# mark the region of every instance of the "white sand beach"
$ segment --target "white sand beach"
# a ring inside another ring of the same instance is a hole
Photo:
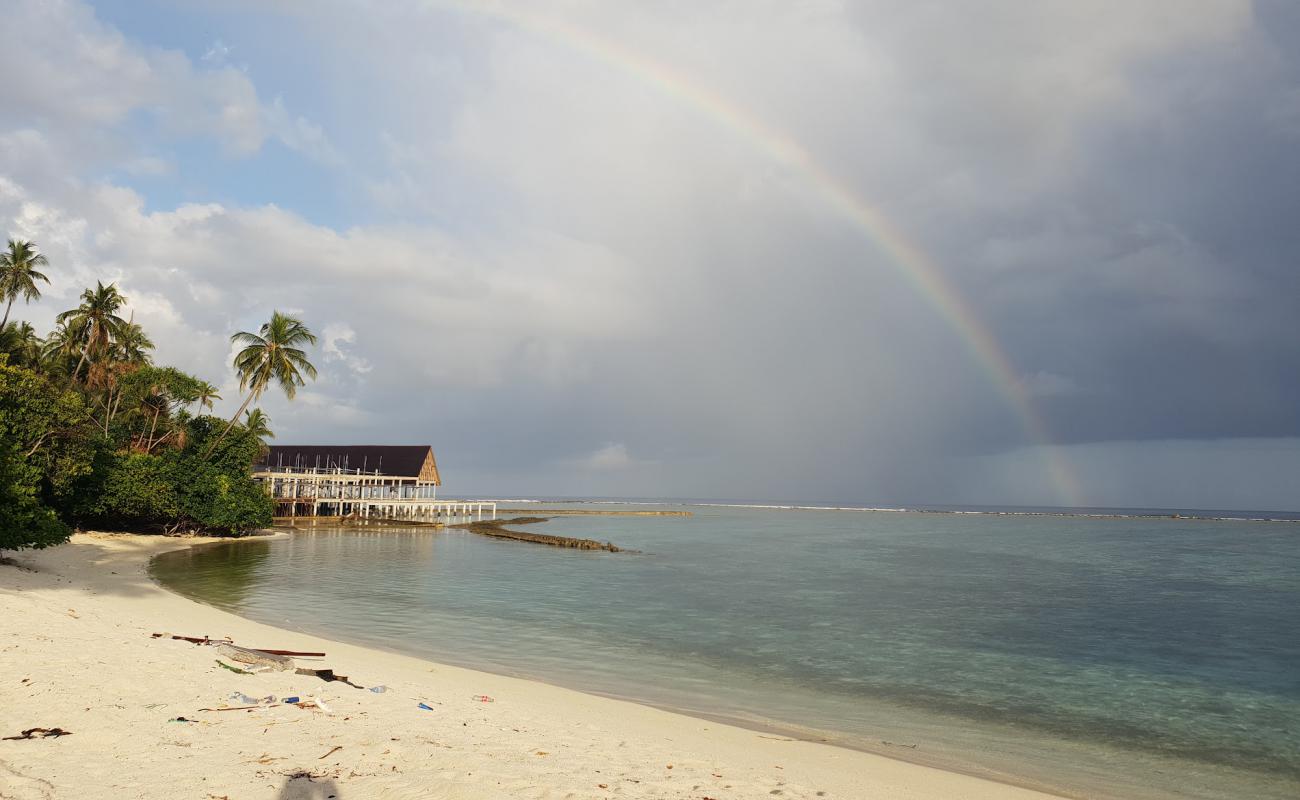
[[[153,584],[146,574],[147,560],[157,553],[205,540],[78,533],[66,546],[8,555],[21,567],[0,565],[0,737],[35,728],[62,728],[72,735],[0,741],[0,798],[209,798],[223,800],[266,798],[715,798],[857,798],[1019,800],[1050,797],[1035,791],[871,754],[734,727],[525,680],[462,669],[269,627],[182,598]],[[298,666],[327,667],[363,686],[386,685],[384,694],[287,672],[240,675],[218,666],[216,648],[149,636],[154,632],[230,639],[243,646],[326,652],[324,659],[296,658]],[[283,704],[233,711],[202,710],[244,705],[231,697],[235,693],[320,700],[329,711]]]

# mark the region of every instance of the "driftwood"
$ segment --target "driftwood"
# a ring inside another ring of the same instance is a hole
[[[55,738],[72,734],[71,732],[58,727],[54,728],[36,728],[26,729],[16,736],[3,737],[3,740],[23,740],[39,738]]]
[[[284,656],[269,654],[264,652],[241,647],[231,644],[221,643],[216,646],[219,653],[235,661],[280,671],[286,671],[294,669],[294,664],[291,658]]]
[[[322,652],[313,652],[258,648],[251,648],[257,652],[280,656],[303,657],[325,657],[326,653]]]
[[[175,640],[186,641],[198,645],[221,644],[228,644],[232,643],[230,639],[211,639],[207,637],[201,637],[203,638],[174,635],[170,635],[171,639]],[[163,633],[155,633],[150,635],[153,638],[161,638],[170,634]]]
[[[324,657],[326,653],[263,648],[242,648],[250,651],[278,656],[305,657]],[[194,637],[175,635],[169,635],[172,640],[185,641],[199,645],[228,644],[233,646],[233,641],[229,639],[213,639],[206,637]],[[161,638],[170,634],[154,633],[151,638]]]

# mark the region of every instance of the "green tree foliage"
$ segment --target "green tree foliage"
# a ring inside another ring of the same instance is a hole
[[[171,367],[144,366],[127,373],[120,381],[114,401],[105,407],[105,428],[109,427],[116,416],[119,423],[125,425],[124,433],[129,433],[128,446],[134,451],[151,453],[164,446],[183,446],[187,439],[186,423],[189,418],[190,409],[199,403],[207,382]]]
[[[23,460],[15,447],[9,442],[0,439],[0,550],[14,550],[26,548],[41,548],[66,541],[72,530],[59,519],[53,510],[43,504],[37,495],[37,475],[35,470]]]
[[[10,323],[0,328],[0,355],[8,356],[8,364],[39,370],[42,363],[42,352],[44,344],[31,324],[25,321]]]
[[[59,389],[31,370],[0,363],[0,549],[46,546],[66,540],[69,530],[46,503],[47,498],[57,493],[57,489],[89,471],[90,451],[84,444],[83,427],[87,417],[81,397],[77,393]]]
[[[0,549],[47,546],[67,539],[71,525],[138,531],[240,533],[270,524],[275,504],[251,477],[251,468],[273,435],[267,416],[257,409],[240,416],[274,382],[290,397],[315,370],[302,347],[317,340],[299,320],[277,313],[257,334],[239,333],[232,339],[244,346],[235,360],[243,388],[250,392],[230,422],[202,414],[221,398],[215,385],[178,369],[153,364],[153,342],[141,326],[122,316],[127,300],[114,285],[100,283],[82,293],[78,307],[57,315],[57,326],[43,341],[26,321],[0,325]],[[10,241],[8,253],[0,253],[0,298],[7,316],[15,298],[40,299],[34,282],[48,279],[34,268],[47,263],[30,243]]]
[[[157,453],[134,450],[101,453],[89,475],[78,485],[69,513],[80,524],[110,529],[176,531],[210,531],[233,534],[270,524],[275,504],[250,477],[250,468],[261,447],[255,436],[242,429],[231,435],[214,460],[203,455],[221,421],[207,415],[183,420],[185,446],[160,448]]]

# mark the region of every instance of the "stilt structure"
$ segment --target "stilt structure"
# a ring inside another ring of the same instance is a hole
[[[437,500],[437,487],[442,483],[431,446],[276,446],[270,447],[262,463],[254,467],[253,478],[263,484],[276,504],[276,517],[283,519],[326,517],[448,523],[497,518],[494,502]]]

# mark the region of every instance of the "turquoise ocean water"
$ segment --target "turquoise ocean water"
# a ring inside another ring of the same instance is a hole
[[[1088,797],[1294,798],[1300,795],[1300,524],[1142,517],[1122,518],[795,510],[695,505],[690,517],[559,517],[527,530],[609,540],[638,553],[578,552],[432,529],[301,530],[288,539],[237,542],[162,555],[151,568],[156,579],[182,594],[260,621],[457,664],[513,674]]]

